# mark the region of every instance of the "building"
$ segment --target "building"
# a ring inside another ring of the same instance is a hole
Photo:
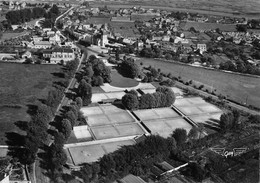
[[[137,176],[135,176],[131,174],[128,175],[121,179],[113,182],[114,183],[146,183],[143,179]]]
[[[201,54],[203,54],[206,50],[207,52],[207,48],[206,44],[197,44],[197,51],[199,49]]]
[[[61,48],[55,48],[51,50],[49,49],[43,50],[43,57],[48,60],[48,62],[52,64],[57,64],[59,63],[63,64],[67,62],[75,59],[75,55],[74,51],[70,48],[65,48],[59,47]]]
[[[39,42],[34,42],[33,46],[32,47],[32,48],[39,49],[47,49],[52,47],[52,43],[51,43],[48,41],[37,41]]]

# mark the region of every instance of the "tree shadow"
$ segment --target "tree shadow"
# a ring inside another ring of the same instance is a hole
[[[7,141],[6,139],[6,144],[9,146],[23,146],[24,144],[25,136],[17,133],[15,132],[6,132],[5,137],[6,135]]]
[[[55,72],[50,74],[54,75],[53,76],[61,78],[65,78],[65,74],[61,72]],[[65,68],[61,68],[64,70],[65,70]]]
[[[19,128],[24,131],[27,131],[28,127],[28,122],[26,121],[16,121],[14,124]]]
[[[17,158],[17,159],[21,160],[23,155],[23,151],[21,150],[20,146],[24,146],[25,136],[14,132],[8,132],[5,134],[7,139],[6,142],[7,146],[8,144],[8,155],[13,158]]]
[[[118,66],[114,66],[116,67],[113,67],[118,73],[124,77],[129,78],[131,78]]]
[[[37,105],[29,104],[26,105],[28,109],[27,110],[26,112],[31,116],[35,115],[37,111],[38,107]],[[39,100],[41,100],[40,98]]]

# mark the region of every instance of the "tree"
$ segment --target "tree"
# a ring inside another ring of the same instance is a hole
[[[85,72],[85,76],[89,77],[90,79],[94,74],[94,72],[91,65],[87,65],[89,66],[86,66],[84,70]]]
[[[178,128],[174,130],[172,136],[176,141],[178,145],[180,145],[186,142],[187,138],[187,132],[186,130],[181,128]]]
[[[67,119],[63,119],[61,123],[61,125],[60,132],[64,135],[65,139],[68,139],[69,138],[71,134],[72,128],[71,122]]]
[[[116,166],[115,162],[113,158],[110,154],[107,154],[103,156],[100,160],[100,170],[102,174],[106,175],[110,175],[112,171],[115,167]]]
[[[60,146],[60,148],[63,148],[63,146],[66,141],[66,139],[63,133],[57,132],[54,134],[54,143],[56,146]]]
[[[75,112],[69,111],[66,113],[65,112],[65,116],[64,116],[66,120],[67,118],[70,122],[71,124],[71,128],[72,126],[73,128],[76,123],[77,119],[74,113]]]
[[[260,115],[250,115],[249,120],[251,123],[260,124]]]
[[[94,76],[92,80],[92,85],[95,86],[102,86],[103,84],[103,78],[100,76]]]
[[[54,144],[50,147],[50,148],[49,152],[52,166],[51,165],[52,170],[61,170],[62,166],[66,164],[67,158],[67,156],[65,152],[62,147],[61,148],[58,144],[58,146]]]
[[[82,98],[83,104],[84,105],[86,106],[90,104],[91,103],[92,93],[92,88],[83,78],[80,82],[78,89],[78,95]]]
[[[237,24],[236,28],[238,32],[247,32],[247,25],[241,24]]]
[[[132,110],[138,108],[138,106],[139,104],[137,95],[135,95],[131,93],[129,93],[125,94],[122,98],[122,102],[125,107],[130,110]]]
[[[221,115],[220,120],[220,124],[219,122],[221,130],[226,131],[226,130],[230,130],[233,126],[234,121],[234,117],[232,113],[230,111],[229,113],[225,113]]]
[[[153,95],[154,94],[152,94],[146,93],[148,94],[144,94],[140,97],[139,104],[139,108],[142,109],[148,109],[156,107],[155,99]]]
[[[130,58],[125,60],[120,64],[120,68],[124,74],[128,77],[133,78],[138,77],[141,73],[139,66],[135,63],[134,64],[134,60]]]
[[[80,110],[81,107],[82,109],[83,103],[82,98],[81,97],[77,97],[75,100],[76,104]]]
[[[151,68],[150,72],[153,77],[156,78],[157,78],[159,74],[157,70],[155,68]]]

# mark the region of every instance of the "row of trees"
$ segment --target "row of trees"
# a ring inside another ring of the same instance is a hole
[[[19,24],[30,21],[33,19],[35,19],[43,17],[45,14],[46,13],[44,8],[39,7],[35,7],[33,8],[28,8],[19,10],[11,11],[10,11],[6,13],[6,17],[7,21],[11,23],[12,24]]]
[[[138,97],[137,92],[132,90],[133,91],[130,91],[122,97],[122,102],[125,106],[127,108],[130,110],[139,109],[146,109],[162,107],[168,107],[172,105],[175,101],[175,95],[173,91],[169,88],[164,86],[161,86],[157,88],[155,93],[149,94],[150,93],[141,95],[143,96]]]

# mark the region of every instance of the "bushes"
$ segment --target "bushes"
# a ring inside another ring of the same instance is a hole
[[[175,85],[175,81],[171,79],[166,79],[168,80],[165,80],[159,83],[161,85],[169,87],[173,87]]]
[[[140,97],[138,99],[138,96],[132,92],[131,93],[127,93],[122,99],[122,103],[129,109],[131,110],[136,109],[147,109],[161,107],[167,107],[171,106],[174,102],[175,100],[175,96],[173,91],[169,88],[160,86],[160,87],[157,88],[155,93],[149,94],[144,94]]]

